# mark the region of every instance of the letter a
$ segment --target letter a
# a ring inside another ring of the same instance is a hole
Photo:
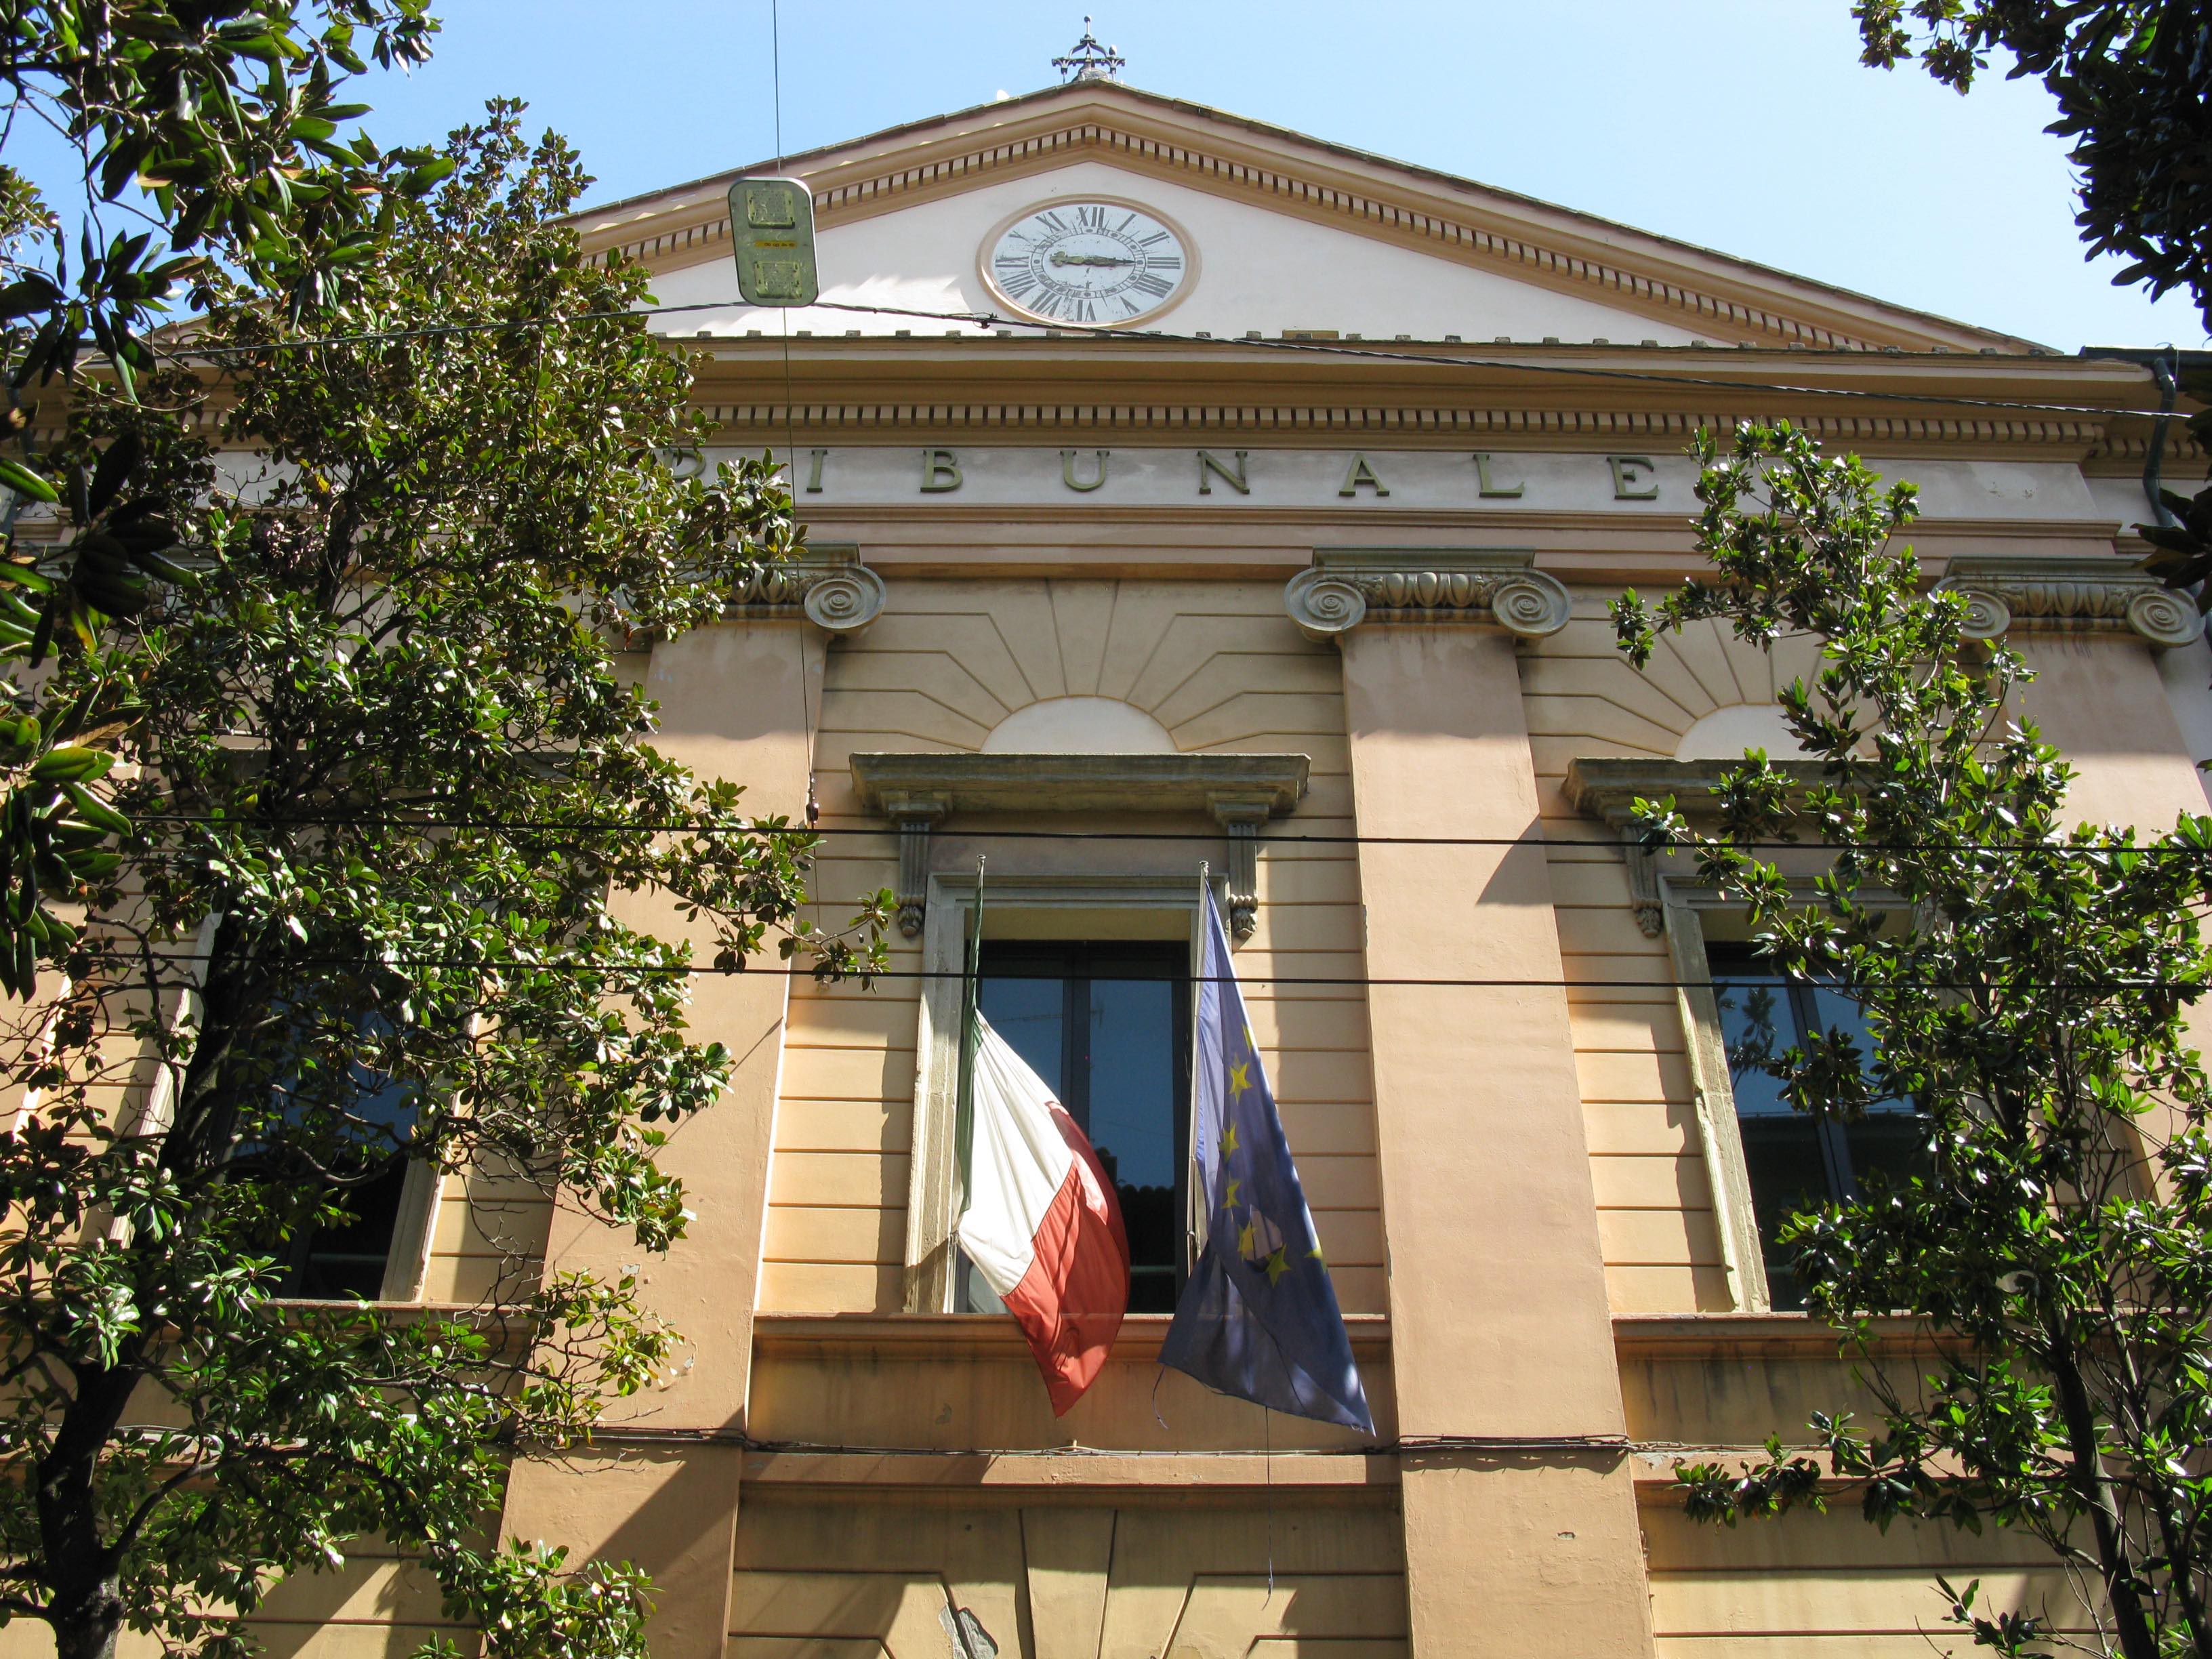
[[[1378,497],[1387,497],[1390,492],[1371,468],[1363,453],[1354,452],[1343,484],[1338,492],[1340,497],[1352,497],[1361,487],[1371,488]]]

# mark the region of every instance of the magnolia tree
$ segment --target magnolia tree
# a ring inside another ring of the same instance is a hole
[[[635,1574],[488,1543],[511,1453],[587,1435],[598,1404],[665,1369],[673,1340],[622,1281],[538,1274],[524,1239],[478,1308],[288,1300],[303,1249],[359,1225],[397,1168],[471,1169],[560,1198],[661,1251],[684,1231],[684,1194],[655,1164],[665,1127],[715,1101],[730,1058],[685,1027],[690,975],[734,969],[773,940],[799,969],[845,973],[879,950],[880,904],[832,938],[801,918],[809,835],[745,813],[735,783],[697,777],[653,749],[653,706],[620,670],[621,650],[714,622],[748,578],[799,544],[788,501],[764,462],[686,477],[666,461],[702,441],[685,367],[626,313],[647,296],[635,268],[584,263],[562,216],[586,181],[561,143],[525,143],[514,106],[495,106],[489,124],[453,137],[449,176],[421,200],[399,197],[342,294],[292,321],[293,295],[236,273],[216,282],[195,370],[145,376],[137,402],[90,398],[53,455],[66,538],[18,547],[0,596],[19,654],[87,539],[173,538],[177,576],[95,628],[46,629],[47,665],[10,687],[18,713],[0,739],[38,747],[33,707],[91,738],[47,749],[15,798],[54,817],[53,846],[16,862],[9,899],[26,946],[3,1053],[26,1108],[0,1150],[0,1618],[44,1620],[64,1659],[106,1656],[126,1627],[184,1650],[240,1652],[252,1644],[239,1621],[283,1576],[338,1565],[369,1534],[427,1560],[457,1618],[504,1654],[639,1653],[646,1588]],[[660,896],[672,937],[642,930],[635,895]]]
[[[1778,1439],[1754,1466],[1680,1465],[1692,1516],[1724,1522],[1822,1504],[1829,1478],[1859,1484],[1866,1517],[2024,1529],[2053,1551],[2077,1590],[2071,1606],[1991,1607],[1973,1585],[1942,1587],[1974,1641],[2012,1655],[2067,1645],[2132,1659],[2212,1659],[2212,1340],[2211,1086],[2183,1023],[2212,975],[2197,917],[2212,892],[2212,820],[2190,816],[2154,836],[2067,822],[2068,767],[2009,708],[2029,673],[2012,649],[1966,639],[1962,597],[1923,588],[1911,551],[1893,539],[1916,516],[1912,486],[1890,485],[1784,425],[1741,427],[1728,451],[1701,436],[1698,540],[1717,570],[1649,609],[1630,592],[1613,609],[1622,648],[1641,666],[1660,632],[1711,617],[1762,648],[1787,635],[1820,641],[1822,670],[1781,694],[1790,727],[1824,779],[1808,792],[1758,752],[1724,775],[1713,832],[1693,830],[1669,799],[1641,804],[1648,838],[1693,849],[1704,878],[1747,904],[1759,949],[1780,972],[1839,986],[1864,1009],[1873,1052],[1838,1028],[1758,1057],[1799,1112],[1848,1122],[1880,1101],[1911,1098],[1925,1128],[1922,1172],[1793,1217],[1783,1230],[1811,1310],[1838,1327],[1879,1410],[1870,1423],[1840,1412],[1813,1420],[1816,1456],[1786,1454]],[[1831,849],[1811,891],[1787,878],[1766,850],[1795,837]],[[1885,1341],[1903,1320],[1919,1340]]]

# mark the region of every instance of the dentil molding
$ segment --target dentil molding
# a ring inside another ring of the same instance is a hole
[[[729,617],[757,620],[806,620],[836,635],[854,635],[875,619],[884,607],[887,591],[881,577],[861,563],[856,544],[822,543],[810,544],[799,558],[762,566],[732,600],[726,612]]]
[[[2157,647],[2176,647],[2191,643],[2204,632],[2204,618],[2187,595],[2164,586],[2148,575],[2115,559],[2021,559],[1989,556],[1953,557],[1936,587],[1963,593],[1970,603],[1964,634],[1978,641],[1997,638],[2014,629],[2135,633]]]
[[[1532,553],[1508,550],[1358,548],[1316,550],[1311,568],[1290,580],[1284,599],[1290,616],[1309,638],[1318,642],[1340,637],[1365,622],[1486,624],[1498,626],[1527,641],[1545,638],[1563,629],[1571,616],[1571,597],[1560,581],[1534,568]]]

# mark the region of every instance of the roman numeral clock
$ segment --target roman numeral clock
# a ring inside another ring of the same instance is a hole
[[[1011,309],[1040,321],[1105,326],[1131,324],[1159,313],[1188,292],[1195,272],[1196,252],[1187,235],[1164,217],[1135,204],[1097,198],[1060,199],[1024,210],[994,229],[981,249],[981,270],[991,291]]]

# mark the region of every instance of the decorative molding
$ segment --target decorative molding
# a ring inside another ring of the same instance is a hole
[[[2013,629],[2135,633],[2156,647],[2169,648],[2191,644],[2204,632],[2204,618],[2187,596],[2166,587],[2147,574],[2113,559],[2021,559],[1963,556],[1951,559],[1936,588],[1960,592],[1969,600],[1965,635],[1978,640],[1996,639]]]
[[[978,186],[995,176],[1032,174],[1092,158],[1533,281],[1566,292],[1591,293],[1682,324],[1760,337],[1765,342],[1825,349],[2025,345],[2013,337],[1883,308],[1842,294],[1775,292],[1782,284],[1758,268],[1698,273],[1680,256],[1698,252],[1653,237],[1648,252],[1662,276],[1626,267],[1621,228],[1591,219],[1586,226],[1531,223],[1527,204],[1498,192],[1488,203],[1466,199],[1479,185],[1396,166],[1407,178],[1380,177],[1370,157],[1244,121],[1245,134],[1198,131],[1134,94],[1133,106],[1086,95],[1067,112],[994,110],[981,132],[927,134],[957,116],[790,159],[787,164],[814,181],[817,221],[824,228]],[[666,261],[672,256],[708,257],[728,240],[727,213],[719,189],[733,173],[665,192],[666,207],[647,210],[641,200],[576,216],[589,258]],[[1322,154],[1305,172],[1291,172],[1277,158],[1285,139]],[[1795,301],[1825,320],[1782,313]]]
[[[1524,551],[1372,548],[1316,550],[1312,568],[1291,578],[1285,589],[1285,609],[1307,637],[1318,642],[1337,638],[1364,623],[1465,623],[1499,626],[1525,640],[1542,639],[1564,629],[1571,616],[1571,595],[1559,580],[1534,568],[1532,554]]]
[[[1270,817],[1292,811],[1307,789],[1310,759],[1299,754],[1175,754],[857,753],[851,757],[852,776],[861,803],[892,819],[899,830],[898,923],[906,938],[918,937],[927,919],[929,835],[943,819],[959,812],[1206,812],[1227,833],[1231,927],[1239,940],[1249,937],[1257,925],[1256,850],[1259,830]]]
[[[1646,937],[1658,938],[1665,928],[1665,900],[1661,890],[1657,861],[1661,851],[1644,846],[1634,820],[1635,802],[1672,796],[1686,816],[1712,810],[1723,774],[1742,765],[1740,760],[1665,761],[1640,758],[1577,758],[1569,762],[1563,786],[1569,802],[1579,811],[1614,828],[1622,839],[1635,918]],[[1826,776],[1826,763],[1814,760],[1771,762],[1771,765],[1801,787],[1810,787]]]
[[[857,546],[850,544],[811,544],[799,558],[763,566],[725,612],[729,617],[760,620],[806,620],[835,635],[853,636],[879,615],[887,596],[882,578],[860,562]]]
[[[1526,436],[1553,447],[1583,448],[1604,439],[1685,441],[1699,429],[1731,430],[1748,412],[1378,405],[1370,403],[1278,404],[1028,403],[988,398],[933,403],[701,403],[702,412],[726,433],[759,434],[781,443],[793,428],[811,439],[842,434],[1079,431],[1273,433],[1310,438],[1354,433],[1440,438]],[[2105,442],[2107,428],[2100,419],[1981,420],[1917,416],[1809,415],[1791,422],[1825,441],[1990,448],[2050,447],[2075,459]],[[988,353],[1001,343],[966,340],[965,348]],[[1910,392],[1898,391],[1899,402],[1910,402]]]

